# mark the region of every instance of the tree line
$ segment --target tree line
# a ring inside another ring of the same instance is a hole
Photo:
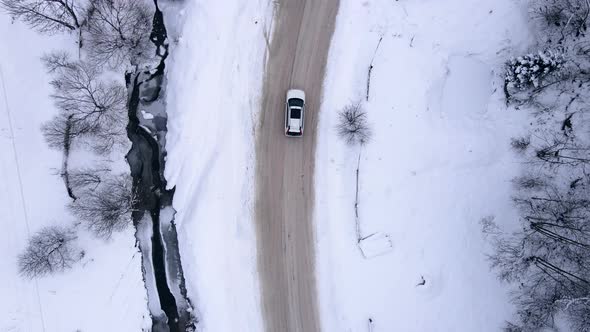
[[[21,21],[42,34],[71,33],[75,35],[79,51],[76,57],[60,50],[51,52],[42,57],[43,64],[52,78],[50,82],[53,91],[51,95],[58,112],[51,120],[42,125],[41,131],[49,147],[62,151],[64,157],[61,172],[68,194],[72,199],[67,208],[77,221],[98,237],[107,238],[131,224],[131,213],[137,197],[132,191],[131,178],[128,174],[114,174],[106,165],[92,165],[84,168],[70,169],[68,162],[71,150],[75,148],[86,149],[98,155],[108,155],[127,144],[125,128],[128,120],[127,107],[127,90],[121,81],[108,78],[126,68],[136,68],[152,56],[149,39],[154,10],[143,0],[0,0],[0,8],[14,19]],[[51,226],[42,229],[30,237],[27,245],[18,258],[19,272],[26,277],[33,278],[65,270],[81,259],[84,252],[78,247],[75,227]]]
[[[531,21],[537,35],[538,43],[532,52],[509,59],[505,66],[504,91],[508,107],[530,111],[533,118],[530,131],[526,136],[512,138],[511,145],[523,159],[525,172],[513,180],[514,188],[513,202],[520,213],[516,232],[507,232],[499,228],[492,218],[485,218],[482,222],[484,231],[493,245],[493,251],[489,256],[491,266],[501,280],[511,284],[511,297],[516,309],[515,318],[505,324],[505,330],[511,332],[554,330],[565,323],[572,331],[590,331],[590,174],[587,169],[590,164],[590,144],[588,120],[588,105],[590,77],[590,41],[587,37],[587,23],[590,12],[590,2],[586,0],[532,0],[529,5]]]

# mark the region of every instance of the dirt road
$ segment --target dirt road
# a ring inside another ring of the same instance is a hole
[[[325,66],[339,1],[335,0],[281,0],[275,18],[275,28],[266,69],[260,125],[257,137],[257,187],[256,216],[258,243],[258,263],[261,280],[263,313],[267,332],[302,331],[307,332],[320,331],[320,326],[316,294],[314,244],[312,214],[314,194],[313,182],[317,119],[320,103]],[[284,136],[284,113],[285,93],[290,88],[303,89],[306,93],[306,115],[305,132],[302,138],[288,138]]]

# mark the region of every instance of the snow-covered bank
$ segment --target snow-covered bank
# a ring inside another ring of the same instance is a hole
[[[178,43],[172,43],[168,74],[168,91],[167,98],[169,121],[167,140],[168,157],[165,174],[170,188],[176,186],[173,205],[177,211],[176,220],[188,294],[199,313],[200,328],[206,331],[262,331],[262,319],[259,309],[259,290],[257,274],[255,232],[252,224],[255,121],[261,92],[266,48],[264,33],[272,20],[272,4],[263,0],[224,3],[213,1],[192,0],[181,15]]]
[[[54,36],[39,35],[21,23],[13,22],[5,13],[0,13],[0,39],[4,42],[0,52],[0,65],[2,72],[0,87],[0,145],[4,154],[0,159],[0,207],[2,231],[0,238],[0,292],[3,300],[0,304],[0,331],[45,331],[49,332],[76,331],[137,331],[151,326],[145,302],[145,290],[141,277],[140,256],[137,252],[131,227],[108,241],[96,240],[81,229],[78,235],[86,256],[72,270],[39,279],[37,288],[34,281],[25,280],[17,275],[16,258],[26,244],[29,235],[48,225],[73,225],[73,217],[66,212],[65,205],[69,200],[59,173],[62,161],[62,152],[49,150],[43,139],[40,129],[42,123],[50,119],[57,112],[49,96],[52,92],[49,85],[50,79],[39,58],[45,53],[57,49],[66,49],[76,55],[75,36],[62,35]],[[20,183],[12,142],[13,138],[20,172]],[[117,169],[126,170],[122,157]],[[74,152],[72,163],[80,162]],[[10,129],[9,115],[12,120],[13,133]],[[19,196],[22,184],[23,197]]]
[[[507,111],[501,99],[502,81],[494,71],[511,54],[520,52],[527,47],[529,38],[524,9],[507,0],[464,1],[460,0],[407,2],[342,0],[329,58],[318,132],[315,221],[318,246],[318,284],[323,331],[366,331],[369,317],[373,319],[373,331],[497,331],[512,312],[506,291],[490,271],[484,255],[487,249],[478,221],[492,214],[500,224],[511,224],[517,216],[510,202],[510,181],[520,167],[510,148],[509,138],[522,131],[524,114]],[[364,236],[377,232],[389,234],[393,243],[393,252],[371,259],[364,259],[355,243],[354,208],[354,172],[358,150],[346,147],[336,134],[337,113],[345,104],[365,98],[367,70],[374,55],[370,99],[365,105],[374,136],[362,151],[359,200],[361,230]],[[381,35],[383,40],[377,52],[375,48]]]

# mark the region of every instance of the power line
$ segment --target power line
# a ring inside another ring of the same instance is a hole
[[[17,177],[19,184],[19,189],[23,214],[28,238],[30,236],[30,230],[27,210],[20,168],[18,154],[15,142],[15,136],[12,121],[11,113],[9,107],[8,99],[6,91],[6,87],[3,72],[1,64],[0,67],[0,80],[2,83],[2,88],[4,99],[6,113],[9,125],[10,137],[12,145],[13,151],[13,156],[17,172]],[[43,311],[39,291],[38,282],[35,278],[35,288],[39,310],[43,331],[45,331],[45,325]]]

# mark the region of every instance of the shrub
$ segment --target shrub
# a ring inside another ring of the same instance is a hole
[[[543,52],[533,53],[518,57],[513,58],[507,62],[505,80],[508,88],[512,88],[520,90],[526,90],[530,88],[536,88],[540,87],[544,80],[551,75],[555,73],[560,69],[564,63],[564,59],[561,53],[548,50]]]

